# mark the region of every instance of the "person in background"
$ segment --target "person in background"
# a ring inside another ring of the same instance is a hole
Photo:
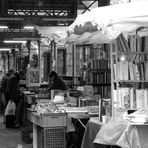
[[[6,89],[5,91],[7,81],[9,77],[9,73],[6,73],[2,79],[1,88],[2,96],[2,100],[3,108],[5,108],[7,104],[6,97],[5,99],[5,95]]]
[[[15,74],[14,74],[16,78],[16,82],[15,80],[16,84],[15,86],[16,88],[16,99],[14,101],[16,105],[16,118],[15,127],[18,127],[16,128],[20,127],[20,115],[21,117],[20,112],[20,92],[21,94],[20,89],[19,83],[22,76],[19,72],[15,72]]]
[[[16,111],[16,125],[14,126],[18,127],[22,126],[23,122],[24,114],[24,95],[20,89],[20,88],[22,85],[21,84],[21,80],[26,80],[26,76],[24,71],[22,70],[21,69],[18,73],[19,75],[18,79],[19,77],[18,82],[18,99]]]
[[[55,71],[51,71],[48,76],[49,76],[49,90],[55,89],[59,89],[64,91],[68,89],[65,82],[64,82],[62,78],[61,79]]]
[[[22,70],[19,71],[20,76],[20,80],[26,80],[26,76],[24,71]]]
[[[8,79],[6,85],[6,99],[8,103],[10,101],[8,100],[13,100],[16,106],[16,115],[17,113],[17,108],[19,101],[19,92],[20,94],[19,90],[19,86],[20,76],[18,72],[15,72],[11,74]],[[17,115],[16,117],[16,122],[17,120]]]
[[[5,124],[5,111],[8,101],[7,103],[6,97],[6,93],[5,95],[6,91],[6,84],[10,74],[8,73],[6,73],[2,79],[1,88],[1,97],[2,107],[2,111],[4,116],[3,121]]]
[[[7,72],[9,73],[6,73],[2,79],[1,87],[2,95],[2,96],[3,110],[5,114],[5,109],[8,103],[8,100],[6,92],[6,85],[8,80],[10,76],[14,74],[14,70],[12,69],[11,69]],[[5,117],[4,119],[4,124],[5,122]]]
[[[16,100],[17,90],[18,86],[18,82],[16,77],[15,74],[17,72],[12,71],[14,72],[10,73],[10,75],[7,81],[5,91],[6,89],[6,97],[7,103],[11,98],[13,101]]]

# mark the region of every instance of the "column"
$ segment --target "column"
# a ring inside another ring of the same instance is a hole
[[[31,51],[30,47],[31,41],[29,39],[26,44],[28,51],[28,56],[29,56],[28,60],[28,64],[30,64],[30,49]]]

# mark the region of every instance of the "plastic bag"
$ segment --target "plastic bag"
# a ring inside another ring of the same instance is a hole
[[[5,114],[6,115],[15,115],[16,106],[13,100],[9,100],[9,101],[6,107]]]

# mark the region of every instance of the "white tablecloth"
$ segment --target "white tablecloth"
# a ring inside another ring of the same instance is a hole
[[[115,122],[111,121],[104,125],[103,125],[97,134],[95,139],[94,142],[94,143],[110,145],[115,145],[119,146],[123,148],[148,148],[148,125],[142,124],[133,124],[122,122]]]

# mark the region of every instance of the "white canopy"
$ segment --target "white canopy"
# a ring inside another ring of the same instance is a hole
[[[41,35],[47,37],[51,40],[53,40],[58,44],[56,45],[61,46],[65,44],[67,36],[67,27],[62,27],[64,26],[60,27],[51,27],[53,26],[49,27],[45,27],[37,26],[37,29]]]
[[[132,2],[130,3],[119,4],[108,6],[95,8],[91,10],[92,11],[77,16],[77,17],[73,24],[69,26],[68,31],[69,39],[68,37],[68,42],[86,43],[100,43],[98,42],[103,43],[109,42],[115,39],[122,33],[130,33],[136,30],[140,27],[148,27],[148,1],[140,1],[136,2]],[[77,36],[75,37],[74,37],[75,34]],[[71,35],[73,35],[73,36],[72,38]]]

